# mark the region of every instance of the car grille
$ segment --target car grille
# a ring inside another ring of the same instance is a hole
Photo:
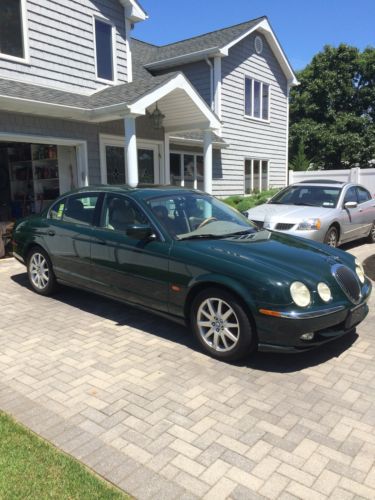
[[[337,265],[333,267],[333,274],[341,288],[350,300],[354,303],[359,303],[361,296],[361,288],[358,280],[356,274],[352,270],[347,267],[341,265]]]
[[[264,225],[264,221],[253,220],[252,218],[252,222],[260,229],[262,229]]]
[[[275,227],[276,230],[288,230],[292,228],[295,224],[293,223],[277,223]]]

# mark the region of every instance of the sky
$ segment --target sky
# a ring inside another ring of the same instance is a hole
[[[291,63],[295,71],[304,68],[311,60],[313,56],[327,44],[335,46],[342,42],[357,47],[362,50],[367,46],[375,46],[375,0],[231,0],[227,1],[221,0],[140,0],[141,5],[149,15],[149,19],[136,25],[133,33],[133,37],[158,45],[170,43],[266,15]]]

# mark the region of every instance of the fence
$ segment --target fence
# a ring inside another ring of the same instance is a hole
[[[361,184],[369,190],[374,197],[375,195],[375,168],[362,169],[357,167],[355,168],[344,170],[330,170],[308,171],[289,171],[289,184],[290,184],[307,180],[335,180],[343,182],[352,182]]]

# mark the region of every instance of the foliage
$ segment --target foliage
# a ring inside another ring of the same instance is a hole
[[[305,153],[305,147],[303,139],[301,139],[298,144],[298,146],[296,154],[290,163],[290,168],[295,171],[306,171],[309,167],[311,162],[310,161],[307,157]]]
[[[357,48],[342,44],[337,47],[325,46],[323,51],[314,56],[310,64],[297,75],[300,85],[292,89],[290,95],[290,157],[295,158],[302,142],[307,157],[318,166],[328,169],[337,168],[349,168],[355,165],[368,166],[368,162],[375,157],[375,48],[368,47],[361,53]]]
[[[278,188],[274,188],[269,190],[255,193],[249,196],[245,196],[234,195],[223,199],[224,202],[241,212],[245,211],[256,206],[264,203],[270,198],[276,194],[279,190]]]
[[[87,470],[84,466],[56,449],[0,412],[0,498],[9,499],[22,499],[35,500],[51,498],[72,499],[84,499],[91,500],[104,498],[110,500],[126,500],[130,498]]]

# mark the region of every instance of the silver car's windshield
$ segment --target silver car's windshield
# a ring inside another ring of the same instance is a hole
[[[170,196],[165,196],[152,198],[146,201],[153,213],[167,232],[175,239],[179,240],[186,239],[220,238],[230,236],[237,234],[257,232],[258,230],[255,225],[237,211],[215,198],[199,192],[195,193],[187,191],[186,193],[171,194]]]
[[[268,203],[273,204],[298,205],[331,208],[336,208],[340,195],[342,189],[338,187],[324,186],[294,185],[283,190],[274,196]]]

